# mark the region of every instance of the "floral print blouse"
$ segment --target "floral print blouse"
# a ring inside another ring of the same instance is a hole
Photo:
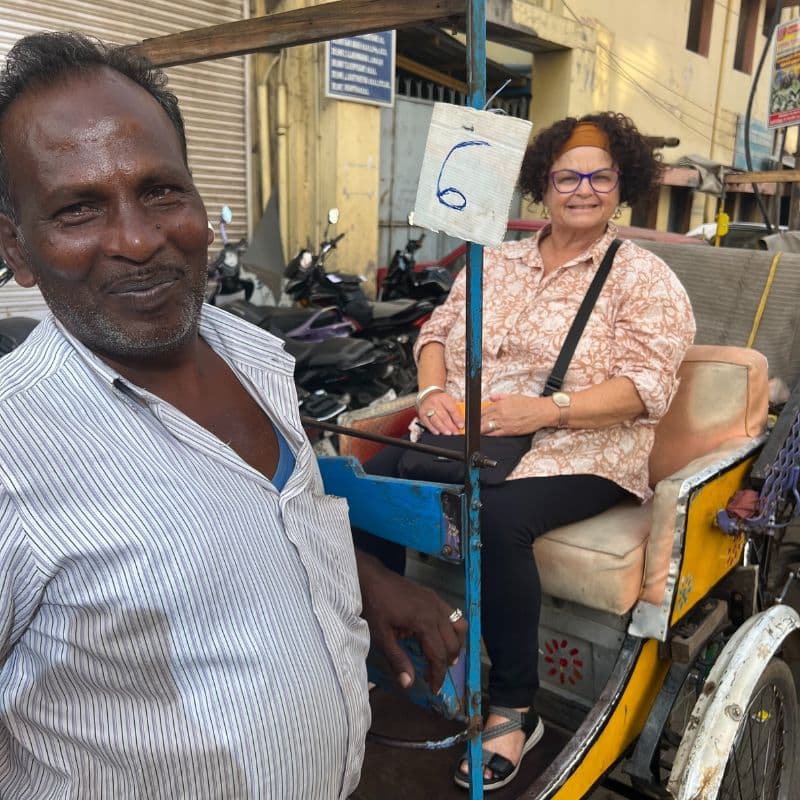
[[[626,239],[617,252],[611,271],[580,339],[565,377],[563,392],[575,392],[618,376],[631,379],[647,411],[634,421],[598,429],[541,429],[534,434],[532,446],[508,478],[592,473],[609,479],[645,501],[652,495],[648,482],[648,457],[653,445],[655,424],[664,415],[677,388],[676,372],[695,334],[695,321],[688,296],[676,276],[660,258]],[[617,235],[617,227],[610,223],[605,234],[584,253],[545,276],[538,244],[549,232],[549,225],[532,238],[485,250],[483,288],[484,293],[482,397],[495,393],[540,395],[570,326],[609,244]],[[441,342],[445,346],[446,390],[458,401],[465,395],[465,270],[461,271],[446,302],[436,310],[422,329],[415,346],[416,355],[429,342]]]

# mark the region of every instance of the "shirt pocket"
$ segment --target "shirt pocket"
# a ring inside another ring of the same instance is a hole
[[[360,592],[357,575],[353,541],[349,518],[349,506],[345,499],[331,495],[312,495],[303,500],[304,511],[301,526],[302,548],[308,555],[307,568],[312,579],[316,578],[327,602],[339,613],[349,617],[357,617],[361,612]]]

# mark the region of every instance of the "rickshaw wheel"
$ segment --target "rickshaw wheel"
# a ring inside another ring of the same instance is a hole
[[[782,660],[772,659],[761,675],[753,690],[729,756],[717,800],[789,800],[793,797],[792,776],[797,749],[798,702],[795,686],[790,669]]]

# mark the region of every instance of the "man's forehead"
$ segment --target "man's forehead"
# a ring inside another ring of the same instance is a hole
[[[40,148],[70,150],[104,140],[111,136],[124,136],[126,132],[157,132],[174,137],[176,147],[181,148],[177,133],[163,108],[145,89],[123,75],[106,66],[65,75],[55,82],[44,86],[33,86],[13,102],[0,124],[0,132],[4,147],[13,146],[15,140],[33,150]]]

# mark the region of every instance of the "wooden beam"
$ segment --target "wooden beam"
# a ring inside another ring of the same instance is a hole
[[[740,184],[763,183],[781,183],[796,182],[800,181],[800,170],[796,169],[792,170],[788,169],[780,170],[755,172],[731,173],[725,175],[725,183],[733,185]]]
[[[132,48],[146,56],[157,66],[165,67],[319,42],[326,40],[417,25],[423,22],[440,22],[465,15],[465,0],[341,0],[314,6],[147,39]]]
[[[441,72],[421,64],[397,53],[396,60],[397,68],[401,68],[413,74],[444,86],[465,95],[469,94],[467,84]]]
[[[661,177],[661,184],[668,186],[675,186],[695,188],[699,185],[699,174],[695,168],[666,166]]]

